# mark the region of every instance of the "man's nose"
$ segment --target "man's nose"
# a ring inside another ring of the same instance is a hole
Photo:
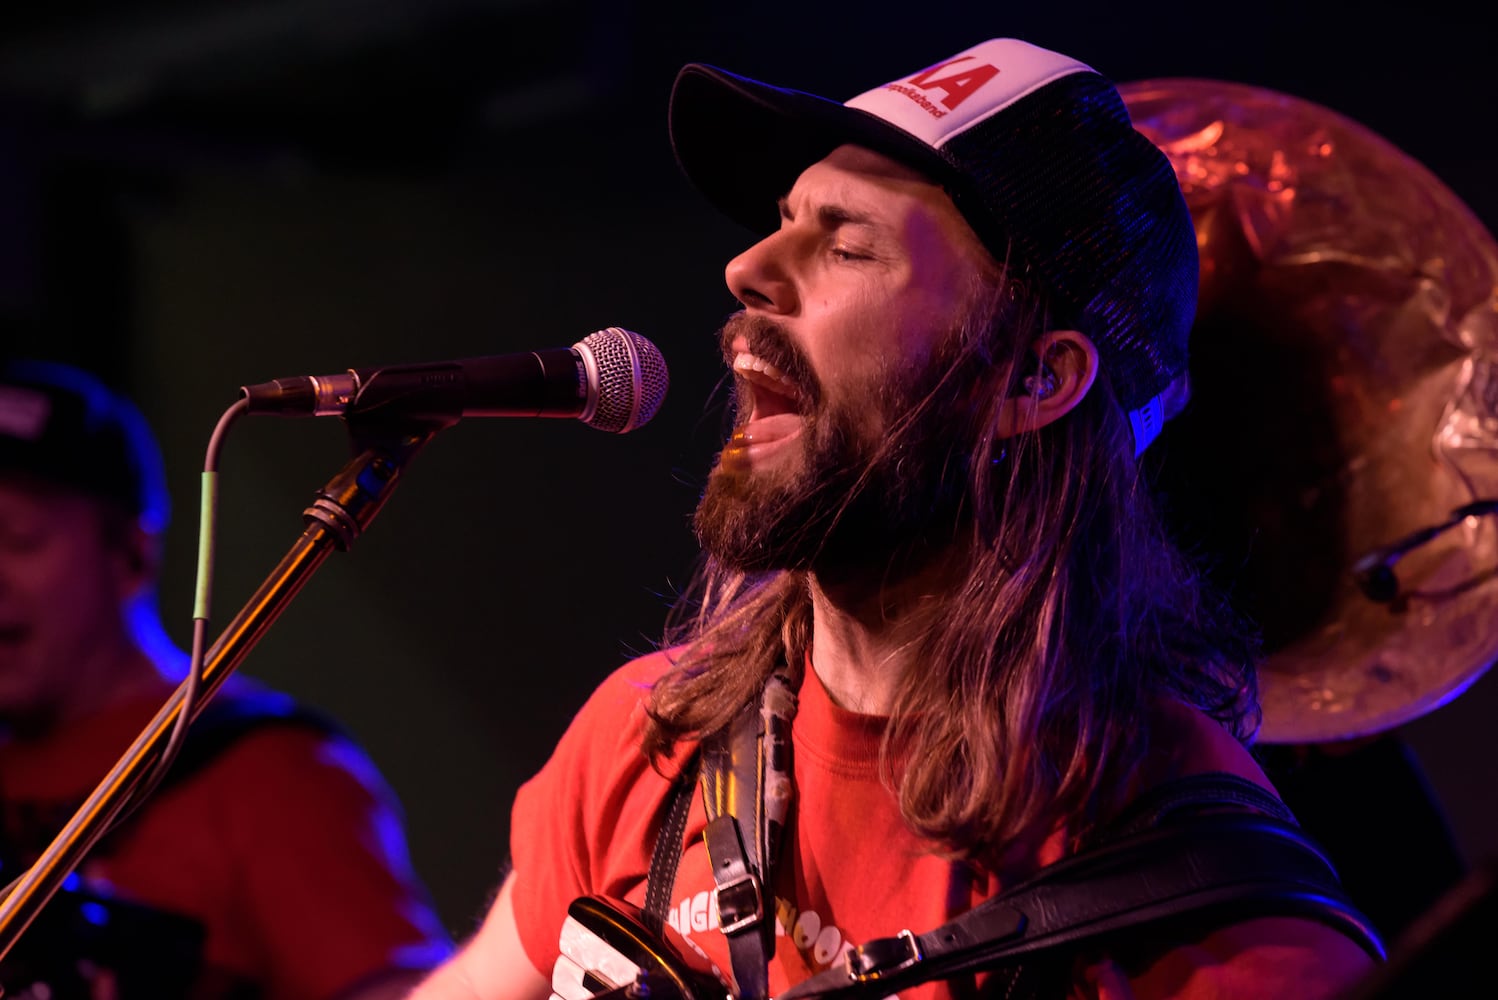
[[[785,236],[784,232],[777,232],[762,239],[732,259],[725,268],[725,280],[732,294],[747,308],[784,314],[793,311],[795,300],[795,285],[787,266]]]

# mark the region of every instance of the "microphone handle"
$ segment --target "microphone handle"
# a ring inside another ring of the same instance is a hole
[[[575,348],[556,348],[538,351],[461,360],[352,370],[334,375],[284,378],[242,387],[248,413],[287,416],[358,416],[370,419],[389,418],[449,424],[465,417],[583,417],[596,403],[596,389],[590,381],[583,357]]]
[[[359,388],[346,410],[347,415],[374,418],[387,414],[401,418],[445,423],[468,417],[541,417],[576,418],[587,410],[589,387],[583,362],[576,349],[557,348],[527,353],[474,358],[460,361],[380,368],[367,373],[357,372]]]

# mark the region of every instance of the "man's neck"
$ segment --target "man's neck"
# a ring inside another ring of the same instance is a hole
[[[916,666],[924,636],[944,604],[953,576],[950,560],[938,559],[897,579],[876,572],[855,575],[835,583],[822,574],[812,573],[810,580],[813,616],[811,661],[822,684],[835,703],[851,711],[872,715],[890,715],[902,679]]]
[[[78,699],[70,703],[67,722],[74,722],[122,704],[146,697],[159,697],[162,690],[168,687],[167,680],[151,656],[135,644],[127,642],[114,651],[107,666],[96,675],[89,697]]]
[[[162,698],[170,683],[150,656],[133,644],[127,642],[98,648],[85,662],[70,665],[68,693],[22,714],[0,720],[0,742],[15,740],[25,742],[37,741],[123,704],[150,697]]]

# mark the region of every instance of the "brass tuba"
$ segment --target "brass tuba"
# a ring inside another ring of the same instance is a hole
[[[1175,167],[1196,226],[1202,266],[1198,319],[1192,332],[1191,399],[1147,456],[1178,537],[1264,633],[1261,742],[1314,743],[1375,734],[1430,711],[1463,692],[1498,656],[1498,444],[1498,245],[1469,209],[1426,168],[1362,125],[1314,103],[1262,88],[1202,79],[1155,79],[1119,87],[1137,127],[1166,152]]]

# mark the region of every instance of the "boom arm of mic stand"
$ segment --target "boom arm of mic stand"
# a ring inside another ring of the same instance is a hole
[[[193,714],[194,719],[330,553],[330,543],[345,551],[368,526],[394,488],[405,465],[436,432],[428,426],[415,431],[366,436],[367,446],[357,433],[354,440],[364,448],[320,491],[312,506],[303,511],[306,527],[297,541],[204,656],[201,693]],[[153,768],[182,709],[186,686],[184,681],[8,895],[0,903],[0,960],[10,952],[19,938],[128,802],[129,796]]]

